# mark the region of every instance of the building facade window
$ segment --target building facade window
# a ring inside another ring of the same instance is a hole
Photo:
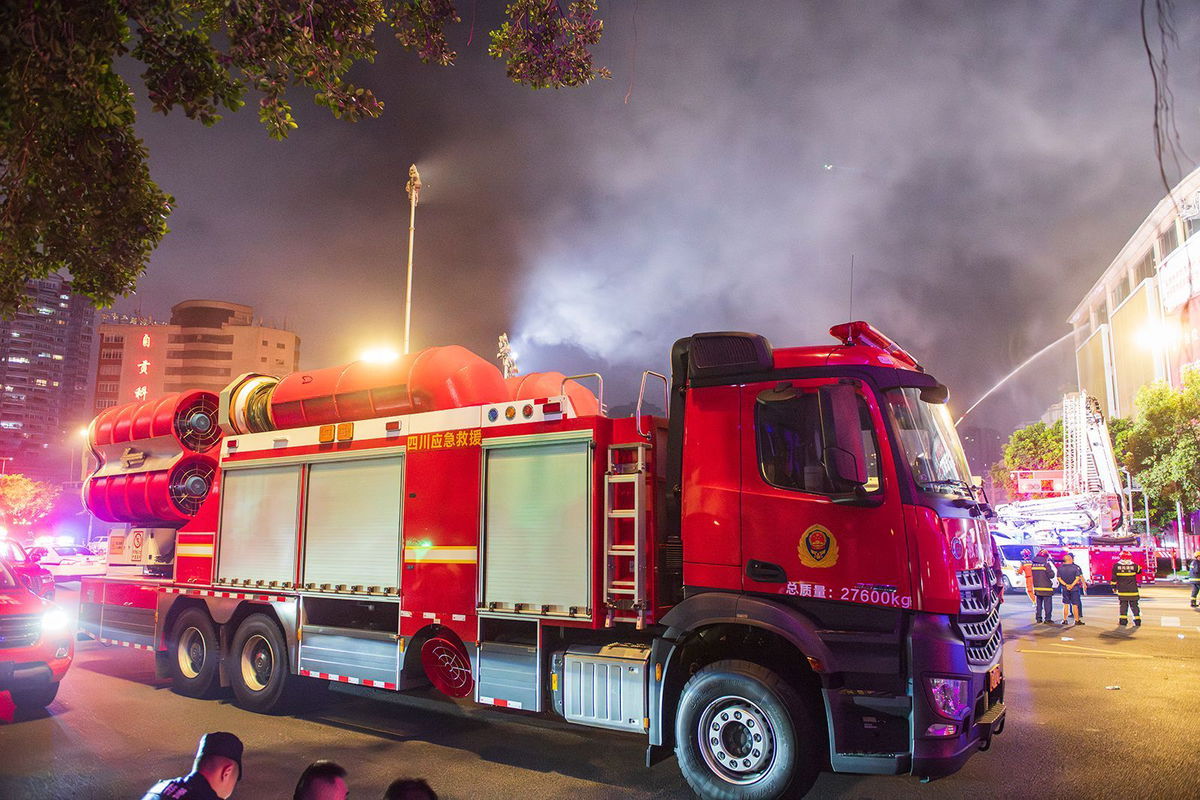
[[[1178,233],[1177,228],[1172,220],[1172,224],[1158,237],[1159,255],[1160,261],[1164,260],[1179,246]]]
[[[234,354],[229,351],[205,350],[178,350],[166,352],[167,358],[171,359],[192,360],[232,360]]]
[[[1129,282],[1127,277],[1123,276],[1112,286],[1110,296],[1110,307],[1115,310],[1130,294]]]
[[[1155,275],[1155,265],[1153,251],[1147,251],[1143,258],[1136,265],[1134,283],[1139,285],[1142,281]]]

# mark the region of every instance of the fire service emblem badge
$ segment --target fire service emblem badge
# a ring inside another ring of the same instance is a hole
[[[822,568],[835,566],[838,558],[838,545],[833,535],[824,527],[820,525],[812,525],[801,536],[797,549],[799,559],[804,566]]]

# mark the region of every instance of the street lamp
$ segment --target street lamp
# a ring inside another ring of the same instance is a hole
[[[80,475],[78,481],[82,482],[87,472],[87,455],[86,438],[88,434],[88,428],[86,426],[78,428],[75,432],[79,446],[79,465]],[[69,462],[68,483],[73,483],[77,482],[73,478],[75,459],[75,447],[72,443],[69,448]]]
[[[409,168],[409,179],[406,185],[406,191],[410,200],[410,218],[405,306],[404,351],[406,355],[410,352],[410,331],[413,264],[413,245],[415,229],[415,213],[422,184],[415,163]]]
[[[369,363],[380,364],[394,362],[400,357],[395,351],[385,347],[376,347],[363,351],[360,355],[359,360]]]

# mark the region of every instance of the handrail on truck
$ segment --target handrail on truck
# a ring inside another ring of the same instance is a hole
[[[652,376],[662,380],[664,391],[664,415],[669,414],[669,379],[663,374],[648,370],[645,370],[642,375],[639,392],[635,415],[635,424],[638,435],[649,440],[651,435],[648,430],[643,433],[641,424],[643,400],[646,388],[646,382],[648,377]]]
[[[565,388],[568,381],[591,377],[595,377],[598,382],[598,393],[597,397],[599,409],[603,416],[607,411],[604,401],[603,379],[600,373],[594,372],[569,376],[565,376],[560,385],[560,395],[566,395]]]

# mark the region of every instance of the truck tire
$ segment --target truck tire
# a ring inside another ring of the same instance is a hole
[[[13,703],[17,708],[23,711],[35,711],[43,709],[55,700],[60,685],[57,681],[43,686],[25,689],[15,689],[10,692]]]
[[[284,713],[292,708],[302,690],[300,677],[289,674],[287,646],[283,634],[275,620],[263,614],[256,613],[246,617],[238,627],[232,639],[227,672],[237,705],[247,710],[265,714]]]
[[[768,668],[742,660],[722,660],[699,670],[683,688],[676,720],[676,754],[682,773],[693,790],[705,800],[767,800],[771,798],[798,798],[804,796],[816,781],[823,754],[823,740],[814,716],[795,689]]]
[[[169,637],[168,661],[173,691],[184,696],[199,698],[209,697],[218,685],[217,676],[220,654],[220,647],[214,624],[205,610],[198,608],[184,609],[174,622]]]
[[[1003,591],[1004,594],[1010,593],[1014,591],[1014,587],[1010,579],[1007,575],[1002,575]]]

